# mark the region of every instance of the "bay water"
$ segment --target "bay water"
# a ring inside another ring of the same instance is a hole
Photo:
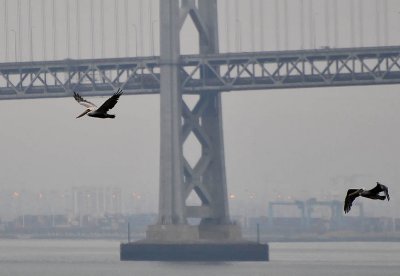
[[[119,257],[119,241],[105,240],[64,240],[6,239],[0,241],[0,276],[90,276],[149,275],[178,276],[185,275],[196,276],[213,275],[230,276],[243,275],[248,276],[257,275],[298,276],[320,275],[373,276],[400,275],[400,243],[394,242],[327,242],[289,243],[270,243],[270,262],[138,262],[128,261],[120,262]]]

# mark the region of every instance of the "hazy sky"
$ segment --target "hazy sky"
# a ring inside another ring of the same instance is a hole
[[[392,200],[388,203],[363,201],[367,214],[400,216],[400,185],[399,159],[400,155],[400,95],[398,86],[380,86],[230,92],[223,94],[223,117],[228,191],[238,195],[236,200],[250,202],[249,195],[256,192],[256,198],[251,201],[265,210],[267,201],[275,199],[279,195],[302,199],[310,197],[342,199],[348,188],[360,187],[371,188],[377,180],[388,185]],[[72,98],[10,101],[0,101],[0,167],[0,189],[62,189],[82,185],[114,185],[144,194],[152,210],[157,210],[159,162],[159,96],[123,96],[113,111],[117,116],[115,120],[102,120],[90,118],[74,119],[83,109]],[[288,45],[292,50],[300,47],[298,19],[293,16],[300,1],[289,1],[289,41],[285,42],[284,21],[280,16],[279,46],[276,41],[275,19],[267,15],[264,23],[264,50],[271,50]],[[328,25],[324,20],[322,1],[314,1],[317,26],[315,33],[307,27],[310,17],[305,14],[304,48],[325,46],[328,39],[324,30],[327,25],[330,35],[329,42],[334,43],[333,14]],[[241,50],[248,51],[261,48],[260,27],[255,28],[253,46],[252,33],[247,28],[251,12],[247,1],[242,0],[240,4]],[[386,41],[382,33],[379,40],[373,31],[376,26],[372,12],[375,2],[365,0],[363,45],[374,45]],[[388,1],[389,13],[387,40],[390,45],[399,44],[400,30],[396,23],[400,6],[400,1]],[[346,2],[340,1],[338,48],[351,45]],[[229,25],[229,49],[236,50],[235,24],[226,24],[226,14],[221,11],[220,28],[221,51],[228,50],[226,29]],[[193,30],[189,23],[182,31],[182,53],[197,52],[197,46],[193,45]],[[110,31],[106,39],[105,56],[115,56],[113,35]],[[88,29],[81,30],[82,56],[89,55],[90,41],[83,38]],[[273,14],[274,1],[264,0],[265,14]],[[234,1],[229,1],[229,23],[235,21]],[[81,12],[82,20],[90,15],[87,9],[89,1],[81,1],[83,6]],[[107,9],[106,24],[112,31],[114,15]],[[41,48],[38,27],[33,30],[35,47]],[[9,59],[13,58],[13,32],[9,32]],[[260,1],[255,1],[255,23],[258,27],[261,21],[257,7]],[[154,7],[152,21],[158,30],[156,2],[152,1]],[[72,57],[77,53],[76,43],[72,38],[70,49]],[[145,55],[151,54],[148,38],[143,47]],[[140,1],[128,1],[137,14]],[[385,25],[381,9],[378,26],[381,30]],[[47,34],[50,59],[52,55],[51,34]],[[41,26],[40,16],[32,16],[35,26]],[[121,38],[119,55],[125,52],[125,41]],[[34,52],[34,59],[42,59],[40,49]],[[359,30],[359,13],[357,13],[354,30]],[[90,98],[94,102],[99,104],[107,98]],[[143,8],[148,16],[148,2],[143,1]],[[29,58],[29,53],[23,48],[21,57]],[[0,28],[4,35],[4,19],[2,14]],[[71,18],[74,13],[75,1],[71,1]],[[130,40],[131,52],[135,43],[133,34]],[[57,42],[61,45],[66,44],[59,34]],[[66,49],[60,45],[59,60]],[[220,1],[220,9],[225,7],[227,1]],[[353,43],[362,43],[358,34]],[[0,55],[5,61],[5,52],[3,46]],[[76,37],[75,29],[71,27],[71,37]],[[118,1],[121,13],[124,1]],[[96,43],[95,48],[96,55],[101,53]],[[114,1],[106,1],[111,8]],[[11,9],[8,18],[14,18]],[[150,33],[147,25],[144,35]],[[10,23],[8,29],[17,28]],[[143,20],[150,23],[146,15]],[[282,5],[279,13],[284,14]]]

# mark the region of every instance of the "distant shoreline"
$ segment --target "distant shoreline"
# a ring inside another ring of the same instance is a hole
[[[335,232],[321,235],[306,234],[298,235],[260,235],[260,243],[271,242],[400,242],[400,232],[380,233],[338,233]],[[45,235],[33,234],[14,235],[10,234],[0,234],[0,239],[17,239],[21,240],[28,239],[73,240],[110,240],[127,241],[127,234],[122,234],[99,235],[93,234],[71,235],[53,235],[43,234]],[[135,234],[131,233],[131,240],[133,241],[145,238],[145,234]],[[246,235],[245,233],[244,238],[255,242],[258,238],[254,235]]]
[[[288,235],[260,235],[260,241],[275,242],[400,242],[400,232],[393,232],[371,233],[347,232],[330,232],[323,234],[310,234]],[[254,234],[250,236],[244,236],[251,240],[257,240],[257,238]]]

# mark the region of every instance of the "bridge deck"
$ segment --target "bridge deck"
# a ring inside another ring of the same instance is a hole
[[[214,55],[185,55],[180,58],[182,93],[200,93],[214,91],[250,90],[261,89],[292,88],[338,86],[391,84],[400,83],[400,45],[389,47],[353,48],[265,52],[237,53],[229,53]],[[141,57],[139,58],[120,58],[75,60],[69,59],[56,61],[7,63],[0,63],[0,99],[13,99],[63,97],[71,96],[73,90],[88,96],[103,95],[109,95],[119,87],[123,89],[126,94],[150,94],[159,93],[160,77],[160,67],[163,63],[159,57]]]

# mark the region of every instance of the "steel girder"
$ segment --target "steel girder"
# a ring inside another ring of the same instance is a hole
[[[288,88],[361,85],[380,84],[391,84],[400,82],[400,47],[376,47],[374,48],[331,49],[295,51],[225,54],[201,57],[195,56],[182,57],[181,68],[186,76],[182,81],[183,90],[187,93],[196,93],[215,90],[223,91]],[[199,78],[207,72],[207,78]]]
[[[0,64],[0,99],[46,98],[57,97],[67,97],[72,95],[72,91],[76,91],[88,96],[103,95],[110,95],[119,88],[123,89],[126,94],[146,94],[159,93],[160,81],[160,75],[159,58],[129,58],[85,60],[69,60],[42,62],[29,62],[6,64]]]
[[[384,47],[290,51],[241,53],[181,56],[180,62],[182,92],[194,94],[212,91],[250,90],[263,89],[361,85],[390,84],[400,83],[400,46],[392,47]],[[45,98],[70,96],[74,90],[88,96],[113,94],[117,87],[123,88],[126,94],[148,94],[159,93],[160,81],[160,61],[158,57],[102,59],[88,60],[69,60],[41,62],[0,63],[0,99]]]

